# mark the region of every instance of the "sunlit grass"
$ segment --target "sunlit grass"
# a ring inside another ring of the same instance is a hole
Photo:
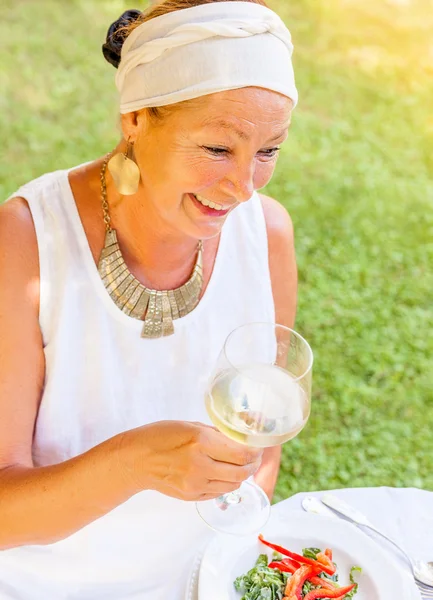
[[[294,115],[291,133],[268,191],[286,205],[295,223],[300,280],[297,328],[311,341],[315,354],[313,414],[309,424],[297,439],[285,445],[276,498],[280,499],[297,491],[335,487],[382,485],[433,487],[431,460],[433,453],[433,335],[433,272],[433,109],[433,13],[430,0],[354,1],[334,0],[274,0],[269,3],[280,11],[293,33],[300,102]],[[66,5],[55,0],[2,1],[6,12],[0,23],[5,68],[0,74],[0,121],[4,158],[0,165],[0,191],[4,198],[19,185],[40,173],[84,162],[110,150],[118,136],[114,69],[103,60],[100,48],[108,24],[130,5],[123,1],[73,0]]]

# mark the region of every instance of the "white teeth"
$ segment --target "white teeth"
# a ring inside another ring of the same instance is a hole
[[[223,206],[210,201],[205,198],[198,195],[195,195],[196,199],[205,206],[206,206],[219,211],[224,210]]]

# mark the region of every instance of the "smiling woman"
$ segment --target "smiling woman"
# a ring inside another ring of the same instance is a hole
[[[251,450],[230,441],[212,427],[204,405],[206,386],[222,344],[232,330],[251,321],[274,321],[293,326],[296,302],[296,268],[290,219],[279,203],[256,192],[271,180],[281,143],[285,140],[297,94],[291,63],[292,45],[289,31],[279,17],[261,2],[235,1],[166,0],[147,12],[127,11],[109,29],[103,55],[118,69],[116,79],[120,100],[122,138],[111,152],[76,168],[49,173],[21,187],[0,210],[0,312],[0,530],[0,598],[73,598],[181,598],[191,555],[209,534],[191,501],[210,499],[235,489],[251,474],[271,498],[279,468],[279,450]]]
[[[253,87],[243,89],[226,91],[206,96],[187,109],[174,111],[157,126],[150,124],[146,111],[122,114],[122,126],[126,139],[134,140],[135,159],[142,174],[142,185],[147,204],[142,206],[148,219],[137,219],[135,226],[143,230],[144,238],[164,232],[167,240],[171,239],[176,245],[186,243],[188,239],[209,239],[219,234],[224,221],[220,218],[226,215],[238,205],[251,199],[254,191],[263,187],[269,182],[275,167],[277,154],[272,138],[282,142],[286,136],[292,101],[277,93]],[[191,252],[191,240],[184,256],[177,254],[181,265],[186,263]],[[205,199],[205,204],[216,204],[220,209],[203,210],[203,204],[197,201],[197,197]],[[162,282],[162,287],[176,287],[178,280]],[[225,127],[221,127],[221,115],[226,115]],[[148,262],[155,264],[156,257],[148,257]],[[119,212],[126,209],[119,204]],[[242,138],[235,131],[242,131]],[[124,150],[122,143],[119,152]]]

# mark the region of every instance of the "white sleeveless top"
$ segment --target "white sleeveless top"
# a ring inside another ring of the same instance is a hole
[[[153,340],[140,338],[142,322],[126,315],[111,300],[100,278],[85,235],[68,180],[68,171],[62,170],[44,175],[19,189],[13,196],[23,196],[29,204],[36,230],[40,264],[40,319],[46,363],[45,383],[33,441],[34,466],[53,465],[80,454],[120,432],[160,420],[198,421],[211,424],[204,407],[205,387],[225,338],[235,328],[248,322],[276,320],[270,278],[266,229],[260,198],[257,194],[232,212],[224,225],[213,272],[204,296],[194,311],[175,322],[175,335]],[[212,533],[196,513],[195,503],[177,500],[154,491],[144,491],[64,540],[50,545],[21,547],[0,552],[0,600],[145,600],[183,600],[193,555]]]

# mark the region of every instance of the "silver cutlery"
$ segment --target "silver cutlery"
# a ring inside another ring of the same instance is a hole
[[[411,569],[415,582],[423,596],[427,599],[433,598],[433,562],[415,561],[395,542],[378,529],[368,520],[366,516],[340,499],[330,494],[326,494],[321,497],[321,503],[317,498],[311,497],[305,497],[302,502],[302,506],[306,511],[324,515],[330,517],[338,518],[335,513],[343,516],[356,525],[369,529],[385,539],[400,551],[405,557]]]

